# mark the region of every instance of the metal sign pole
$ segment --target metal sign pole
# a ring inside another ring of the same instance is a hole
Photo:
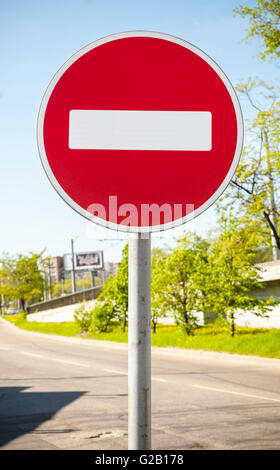
[[[129,335],[128,348],[128,450],[147,450],[151,449],[151,238],[150,234],[144,235],[139,233],[129,234],[129,294],[128,331]]]

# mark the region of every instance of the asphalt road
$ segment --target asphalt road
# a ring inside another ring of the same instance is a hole
[[[57,337],[23,331],[0,319],[0,352],[1,358],[0,387],[0,450],[10,450],[85,449],[90,450],[127,449],[127,345],[101,342],[82,339]],[[153,348],[152,353],[152,448],[164,450],[203,449],[280,449],[280,360],[249,357],[215,353]]]

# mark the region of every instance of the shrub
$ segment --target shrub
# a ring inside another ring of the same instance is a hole
[[[93,320],[93,308],[84,302],[80,304],[80,306],[75,310],[74,317],[74,318],[77,324],[78,323],[81,332],[85,332],[89,331],[91,325]]]
[[[94,308],[92,312],[92,322],[89,331],[95,333],[107,332],[112,321],[116,318],[116,310],[112,304],[105,301],[96,301]]]

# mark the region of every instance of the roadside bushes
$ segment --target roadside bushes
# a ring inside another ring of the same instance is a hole
[[[101,333],[110,331],[113,322],[116,318],[116,313],[113,305],[105,301],[96,300],[93,306],[83,302],[75,311],[74,317],[76,322],[79,326],[80,332],[97,333]]]
[[[75,310],[74,317],[75,321],[78,325],[80,329],[81,332],[88,332],[91,326],[93,319],[93,308],[85,302],[84,302],[80,304],[80,306]]]
[[[116,313],[113,306],[105,301],[96,301],[94,309],[92,313],[92,322],[88,332],[96,333],[107,332],[111,329],[113,321],[116,319]]]

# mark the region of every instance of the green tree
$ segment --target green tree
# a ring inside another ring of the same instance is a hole
[[[152,253],[151,268],[151,321],[154,333],[155,333],[158,322],[160,318],[166,317],[166,306],[164,300],[164,293],[166,286],[166,272],[165,274],[167,254],[163,250],[157,249],[153,249]]]
[[[73,293],[72,292],[72,279],[68,278],[66,278],[64,282],[64,293],[69,294]]]
[[[165,288],[162,292],[162,301],[168,311],[172,311],[175,317],[176,323],[180,325],[189,336],[199,323],[198,311],[197,307],[198,303],[199,292],[197,288],[196,274],[201,265],[201,259],[207,256],[207,242],[201,238],[192,234],[187,234],[180,239],[175,248],[166,259],[164,267],[165,279]]]
[[[253,234],[244,228],[240,228],[236,223],[227,222],[221,233],[213,243],[209,249],[207,265],[205,263],[204,269],[196,280],[196,289],[203,291],[203,295],[198,298],[202,308],[213,312],[219,316],[225,318],[231,322],[232,338],[235,334],[236,312],[250,311],[258,316],[264,316],[266,313],[275,302],[271,299],[267,301],[254,297],[249,293],[253,289],[262,287],[260,269],[255,266],[254,261],[255,252],[254,254],[255,240]]]
[[[54,298],[59,297],[64,294],[65,294],[65,285],[63,285],[63,293],[62,290],[62,286],[61,282],[57,282],[52,285],[52,294]]]
[[[122,330],[125,331],[127,323],[128,309],[128,243],[124,248],[122,254],[122,259],[120,264],[118,268],[116,276],[114,277],[115,291],[114,300],[116,304],[119,317],[122,321],[123,325]]]
[[[108,314],[108,316],[111,320],[114,319],[119,318],[120,313],[121,309],[120,305],[118,304],[119,298],[118,298],[116,278],[111,275],[107,280],[100,295],[98,296],[98,300],[104,307],[104,312]]]
[[[217,205],[230,216],[238,217],[240,224],[246,226],[247,230],[258,233],[258,245],[270,245],[273,259],[280,259],[279,214],[280,193],[278,184],[280,173],[279,157],[280,153],[279,123],[280,115],[280,102],[278,98],[279,90],[262,82],[249,79],[247,82],[237,86],[239,93],[248,99],[256,111],[255,118],[249,123],[247,134],[250,138],[244,147],[240,163],[228,189],[221,199],[222,204]]]
[[[103,301],[97,300],[95,304],[94,308],[92,312],[92,322],[90,326],[89,331],[94,332],[92,333],[99,332],[107,332],[109,328],[112,323],[116,318],[116,314],[117,312],[113,305],[105,300]]]
[[[100,315],[107,312],[108,316],[112,319],[118,317],[120,321],[122,320],[123,328],[122,326],[124,332],[126,327],[127,322],[128,306],[128,245],[126,245],[122,253],[122,260],[118,268],[118,270],[115,276],[110,276],[107,280],[105,284],[101,293],[98,298],[98,301],[102,302],[103,311],[100,306]]]
[[[254,37],[262,40],[263,44],[263,48],[260,54],[261,59],[265,59],[268,57],[275,58],[279,58],[280,52],[280,4],[279,0],[258,0],[253,8],[246,6],[240,6],[232,11],[249,20],[250,28],[247,37]]]
[[[79,326],[81,331],[102,332],[107,332],[111,323],[119,317],[119,306],[117,303],[117,294],[115,277],[110,276],[107,280],[100,295],[92,307],[92,302],[82,302],[80,306],[75,311],[74,317]]]
[[[25,256],[20,254],[13,258],[8,256],[4,257],[1,261],[0,277],[1,279],[1,293],[10,298],[19,300],[21,310],[24,310],[26,306],[26,302],[36,302],[42,298],[44,289],[44,280],[39,266],[42,261],[42,253],[38,254],[32,254]]]

